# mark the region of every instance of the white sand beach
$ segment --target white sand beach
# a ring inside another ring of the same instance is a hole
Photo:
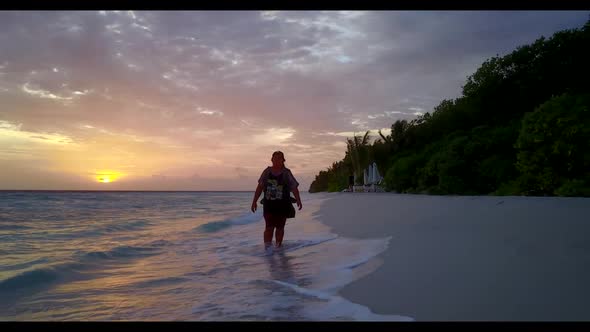
[[[376,271],[342,288],[339,294],[353,302],[367,306],[376,314],[397,314],[411,317],[418,321],[555,321],[590,320],[590,198],[454,196],[403,195],[387,193],[335,193],[320,208],[318,218],[340,236],[355,238],[379,238],[391,236],[387,250],[379,256],[384,262]]]

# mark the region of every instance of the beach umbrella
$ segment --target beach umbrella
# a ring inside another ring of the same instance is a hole
[[[382,178],[378,171],[378,169],[376,163],[374,163],[374,181],[375,183],[379,182]]]

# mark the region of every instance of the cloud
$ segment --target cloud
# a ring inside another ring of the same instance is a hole
[[[22,86],[22,90],[27,93],[37,97],[50,99],[61,100],[70,100],[75,99],[71,96],[67,97],[57,95],[45,90],[31,88],[28,83],[26,83]]]
[[[206,115],[210,115],[223,116],[224,114],[223,112],[216,110],[208,109],[200,107],[197,107],[197,111],[201,114]]]
[[[0,144],[4,143],[11,146],[21,146],[26,149],[27,148],[35,149],[35,143],[41,142],[45,144],[55,144],[59,145],[74,144],[73,138],[57,133],[51,133],[43,132],[41,133],[22,130],[22,124],[16,124],[0,120]]]
[[[288,127],[286,128],[269,128],[264,130],[262,134],[257,134],[253,135],[253,143],[259,145],[263,146],[268,145],[279,145],[283,144],[293,137],[296,131],[292,128]]]
[[[266,165],[273,148],[288,148],[290,163],[307,166],[299,170],[310,177],[343,156],[343,139],[373,128],[387,128],[398,119],[412,119],[433,109],[442,99],[458,97],[466,78],[487,58],[508,52],[543,35],[548,36],[559,29],[580,27],[587,19],[588,11],[485,11],[479,12],[393,11],[280,11],[276,12],[240,11],[84,11],[0,12],[0,44],[11,46],[0,48],[0,92],[3,98],[0,113],[0,153],[11,160],[40,160],[53,167],[57,160],[63,160],[60,170],[80,174],[74,164],[94,169],[113,163],[145,167],[135,173],[146,178],[141,186],[150,186],[151,175],[172,173],[163,186],[182,185],[173,178],[199,173],[203,186],[227,163],[227,173],[253,174]],[[115,185],[132,184],[129,177]]]

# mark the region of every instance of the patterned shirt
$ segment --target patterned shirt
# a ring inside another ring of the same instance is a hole
[[[269,182],[269,178],[272,171],[272,167],[267,167],[262,173],[258,181],[259,185],[265,186],[265,197],[270,200],[278,199],[282,198],[282,192],[281,188],[272,189],[272,185],[274,184]],[[295,178],[292,173],[288,168],[285,168],[277,174],[272,173],[273,177],[280,177],[284,173],[286,182],[290,191],[292,191],[298,187],[299,183]],[[281,196],[281,197],[266,197],[266,196],[272,196],[277,195]],[[270,180],[274,183],[275,181]]]

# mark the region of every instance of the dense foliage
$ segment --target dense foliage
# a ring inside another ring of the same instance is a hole
[[[488,59],[466,80],[461,97],[453,100],[443,100],[434,110],[411,121],[399,120],[391,125],[391,134],[386,136],[379,132],[379,137],[372,141],[368,131],[364,136],[347,139],[347,149],[344,159],[318,174],[310,187],[310,192],[327,191],[340,191],[348,186],[348,177],[354,173],[362,180],[362,170],[375,161],[384,177],[385,190],[407,193],[590,196],[590,20],[582,28],[557,32],[549,39],[541,38],[529,45],[519,47],[508,55]]]

